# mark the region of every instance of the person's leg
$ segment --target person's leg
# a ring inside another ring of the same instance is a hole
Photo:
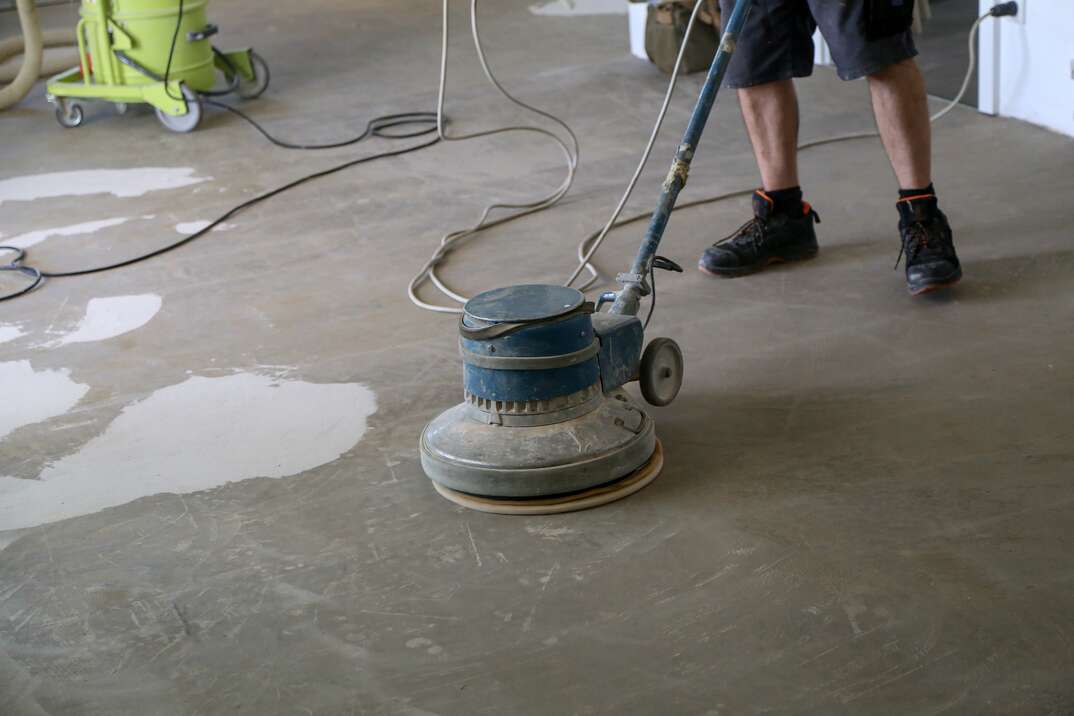
[[[818,245],[813,225],[817,218],[809,205],[803,201],[799,185],[797,156],[798,108],[793,79],[808,76],[813,70],[813,46],[811,38],[815,25],[804,0],[766,0],[755,5],[740,36],[725,79],[727,87],[737,89],[743,117],[762,179],[762,186],[753,195],[753,217],[732,234],[707,248],[699,260],[699,268],[708,274],[725,277],[740,276],[760,270],[771,264],[810,258],[818,253]],[[735,0],[721,0],[725,19]]]
[[[868,78],[877,127],[899,185],[899,197],[896,203],[901,244],[898,262],[904,255],[907,286],[912,293],[918,294],[953,285],[961,278],[962,272],[947,219],[941,210],[931,180],[931,137],[925,83],[913,58],[917,53],[910,27],[912,3],[835,3],[824,0],[808,0],[812,13],[828,43],[840,77],[845,80]]]
[[[738,93],[743,117],[761,176],[763,189],[767,192],[799,187],[797,158],[798,112],[797,99],[792,79],[777,81],[739,89]]]
[[[931,184],[931,132],[924,79],[914,59],[908,58],[885,67],[868,75],[868,79],[876,122],[884,146],[901,189],[924,188]]]
[[[792,79],[783,79],[737,89],[743,117],[762,179],[762,187],[753,196],[753,218],[732,235],[708,248],[699,261],[700,270],[715,276],[732,277],[753,273],[771,264],[810,258],[816,255],[818,247],[813,224],[817,216],[803,200],[798,177],[797,154],[798,110],[795,90]]]
[[[914,58],[907,58],[867,74],[878,129],[900,188],[897,204],[902,245],[900,256],[905,254],[907,285],[912,294],[919,294],[950,286],[959,281],[962,271],[953,243],[951,230],[945,215],[939,208],[931,176],[931,131],[924,80]]]

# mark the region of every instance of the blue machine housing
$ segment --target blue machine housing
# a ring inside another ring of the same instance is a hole
[[[545,400],[575,393],[594,384],[601,377],[596,354],[572,365],[542,368],[511,369],[512,358],[542,358],[575,355],[594,344],[595,336],[590,315],[586,313],[577,313],[565,319],[527,326],[501,337],[482,340],[468,339],[464,333],[460,340],[464,363],[464,385],[467,392],[490,400],[511,401]],[[492,359],[489,363],[476,364],[480,358]]]
[[[467,303],[460,327],[460,348],[464,362],[464,386],[467,393],[487,400],[502,401],[542,401],[573,394],[599,383],[603,392],[608,392],[636,378],[643,339],[642,323],[634,316],[593,314],[593,308],[577,290],[560,286],[524,285],[489,291],[476,296]]]
[[[603,391],[607,393],[637,378],[644,339],[643,325],[637,317],[617,314],[596,313],[592,316],[594,329],[600,342],[600,351],[598,357]]]

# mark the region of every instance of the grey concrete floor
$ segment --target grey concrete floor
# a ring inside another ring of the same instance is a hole
[[[338,458],[278,480],[237,473],[234,482],[192,493],[161,492],[86,515],[0,533],[0,714],[939,714],[1074,714],[1074,247],[1074,141],[1031,126],[958,110],[935,128],[936,181],[965,265],[966,280],[948,295],[912,299],[893,267],[897,251],[894,180],[875,140],[825,146],[802,155],[805,191],[823,218],[819,259],[740,280],[714,281],[692,270],[663,280],[651,335],[673,336],[685,349],[688,374],[680,399],[655,413],[668,460],[659,480],[630,499],[588,513],[515,519],[464,511],[437,497],[420,471],[415,444],[423,423],[461,397],[454,320],[412,308],[404,287],[444,231],[472,222],[487,197],[528,197],[558,182],[557,155],[540,139],[453,144],[355,169],[290,192],[233,219],[233,228],[155,261],[96,277],[58,280],[0,309],[0,323],[18,323],[25,335],[0,345],[0,364],[27,361],[35,372],[63,371],[88,390],[67,413],[23,425],[0,441],[0,474],[27,481],[84,450],[130,410],[184,381],[289,367],[287,379],[316,384],[362,383],[378,396],[367,433]],[[239,200],[345,158],[399,145],[378,140],[346,150],[306,155],[273,148],[233,117],[214,111],[195,135],[171,136],[143,111],[117,117],[103,107],[74,132],[56,127],[40,90],[0,120],[0,179],[76,169],[191,166],[212,182],[130,198],[96,195],[0,204],[0,232],[14,234],[118,216],[155,215],[89,235],[48,239],[31,249],[31,263],[53,270],[127,256],[175,238],[174,222],[211,218]],[[662,92],[664,77],[625,53],[625,17],[535,17],[522,2],[490,2],[484,10],[490,55],[504,82],[525,98],[566,117],[582,139],[578,184],[562,207],[476,240],[458,253],[444,274],[465,293],[516,282],[563,280],[578,238],[601,223],[632,167]],[[436,4],[312,2],[271,6],[235,0],[212,5],[222,47],[253,43],[273,66],[273,87],[248,110],[282,135],[321,141],[355,132],[371,114],[432,107],[439,33]],[[695,198],[757,182],[733,95],[721,98],[684,196]],[[800,85],[803,140],[872,127],[865,87],[821,70]],[[92,297],[149,294],[162,296],[161,311],[143,327],[111,340],[42,347],[37,337],[78,322]],[[484,86],[465,36],[460,2],[450,112],[459,131],[519,118]],[[676,213],[662,251],[691,268],[700,250],[748,216],[745,200]],[[689,77],[632,208],[650,206],[699,82]],[[87,486],[108,485],[148,448],[132,441],[76,474]],[[617,232],[598,261],[608,274],[623,269],[640,236],[633,229]],[[196,445],[183,448],[192,472],[211,470]],[[192,431],[218,407],[208,403],[188,413]],[[49,25],[70,22],[69,7],[45,13]]]

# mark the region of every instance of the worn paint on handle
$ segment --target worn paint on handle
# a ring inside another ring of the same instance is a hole
[[[745,22],[754,0],[738,0],[726,24],[720,45],[711,65],[682,141],[679,146],[643,240],[629,272],[623,275],[631,278],[622,281],[622,286],[611,309],[611,313],[637,315],[640,298],[648,293],[648,287],[644,284],[679,193],[686,184],[689,168],[735,47],[737,38]]]

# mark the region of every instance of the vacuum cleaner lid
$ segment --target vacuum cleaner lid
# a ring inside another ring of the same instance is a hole
[[[464,308],[466,316],[487,323],[499,323],[506,322],[517,323],[548,320],[578,310],[585,301],[584,295],[576,289],[558,285],[531,284],[512,286],[489,290],[475,296],[466,303]]]

